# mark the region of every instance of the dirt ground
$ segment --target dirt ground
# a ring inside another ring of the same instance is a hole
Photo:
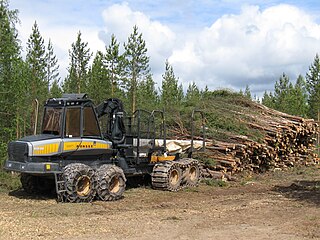
[[[269,174],[239,177],[236,182],[228,183],[225,187],[211,186],[202,184],[197,188],[186,189],[176,193],[153,190],[149,187],[130,188],[126,191],[123,199],[115,202],[106,202],[98,201],[82,204],[57,203],[53,196],[28,196],[21,190],[0,193],[0,239],[164,239],[247,239],[320,239],[320,170],[314,167],[296,169],[285,172],[274,172]]]

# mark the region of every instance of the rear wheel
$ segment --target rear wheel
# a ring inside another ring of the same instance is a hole
[[[74,164],[70,164],[65,167],[63,173],[63,177],[65,181],[65,190],[66,188],[65,196],[66,200],[70,202],[90,202],[94,198],[96,193],[95,185],[95,175],[94,170],[85,164],[76,163]]]
[[[117,200],[121,198],[126,187],[126,179],[123,170],[117,166],[105,164],[100,167],[97,171],[96,178],[97,176],[97,191],[98,197],[104,201],[112,201]]]
[[[171,168],[168,173],[168,189],[172,191],[176,191],[180,187],[181,179],[181,169],[179,167],[175,166]]]
[[[185,182],[187,186],[197,186],[199,182],[200,178],[200,169],[197,161],[194,161],[187,167],[185,175]]]
[[[152,179],[152,186],[157,189],[160,189],[172,191],[178,191],[181,187],[182,175],[182,171],[179,165],[179,163],[175,162],[166,162],[164,163],[159,163],[154,166],[153,171],[151,175]]]

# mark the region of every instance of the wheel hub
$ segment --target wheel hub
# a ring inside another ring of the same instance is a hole
[[[171,185],[176,185],[179,181],[179,172],[175,169],[174,169],[170,172],[169,179]]]
[[[120,178],[117,176],[115,176],[111,179],[110,184],[109,191],[112,193],[117,193],[120,189]]]
[[[86,175],[79,177],[76,184],[76,190],[77,194],[81,196],[85,196],[89,194],[91,188],[90,185],[91,179]]]
[[[191,166],[189,170],[189,177],[191,181],[195,181],[197,178],[197,171],[196,167],[192,166]]]

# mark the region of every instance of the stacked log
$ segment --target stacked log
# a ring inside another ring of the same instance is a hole
[[[238,112],[234,114],[245,116],[238,119],[246,119],[245,123],[249,129],[253,129],[258,130],[261,134],[261,139],[252,139],[247,136],[228,134],[228,139],[223,141],[214,139],[207,140],[207,150],[199,156],[203,161],[203,176],[224,179],[230,179],[232,174],[247,170],[255,172],[262,172],[273,169],[284,169],[298,165],[307,165],[318,164],[319,160],[314,152],[316,136],[319,130],[316,122],[312,119],[306,119],[299,117],[290,115],[270,109],[257,103],[255,108],[259,110],[259,114],[254,114],[247,112]]]

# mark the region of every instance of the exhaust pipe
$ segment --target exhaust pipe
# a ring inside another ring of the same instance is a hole
[[[38,118],[39,104],[38,100],[36,99],[34,100],[36,104],[35,118],[35,122],[34,125],[35,123],[34,128],[34,135],[36,135],[37,131],[37,126]]]

